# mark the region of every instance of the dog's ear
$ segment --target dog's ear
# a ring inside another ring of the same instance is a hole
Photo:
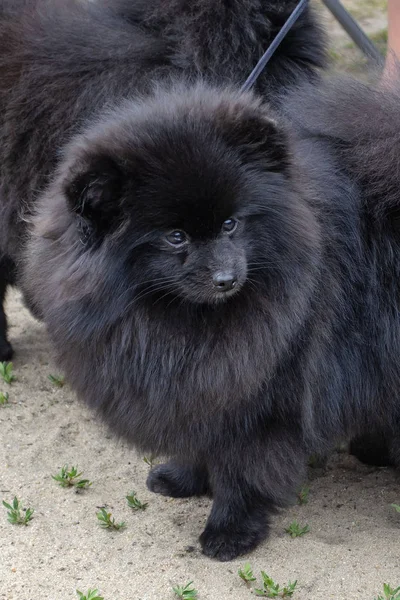
[[[235,114],[230,112],[229,117],[225,116],[224,123],[224,135],[229,144],[237,148],[246,159],[260,161],[264,164],[266,169],[277,171],[284,171],[289,162],[289,147],[287,135],[284,130],[274,118],[270,117],[264,109],[258,110],[240,110]]]
[[[121,215],[121,202],[124,180],[124,176],[121,170],[111,158],[105,157],[95,157],[87,164],[79,169],[74,169],[64,187],[67,200],[70,210],[82,218],[93,231],[99,234],[104,233],[113,228]]]

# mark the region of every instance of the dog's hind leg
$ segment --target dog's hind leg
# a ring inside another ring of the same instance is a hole
[[[395,425],[393,433],[389,439],[389,450],[391,462],[392,465],[400,471],[400,417],[395,420]]]
[[[0,361],[7,361],[11,359],[13,354],[12,347],[7,338],[7,321],[4,306],[5,296],[8,285],[14,283],[14,266],[8,258],[0,255]]]
[[[351,455],[353,455],[364,464],[380,467],[394,465],[394,460],[390,448],[390,443],[384,433],[380,432],[381,433],[374,433],[364,434],[356,437],[351,440],[349,450]]]

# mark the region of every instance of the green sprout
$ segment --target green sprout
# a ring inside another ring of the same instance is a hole
[[[48,374],[48,378],[51,383],[57,387],[61,388],[63,387],[65,383],[65,379],[64,376],[59,376],[50,374],[49,376]]]
[[[20,502],[15,495],[12,505],[4,501],[3,502],[3,506],[8,510],[7,515],[7,519],[11,524],[26,525],[32,520],[34,511],[32,508],[24,509],[23,510],[21,500]]]
[[[96,513],[97,518],[101,527],[105,529],[109,529],[120,530],[126,527],[125,522],[116,523],[115,520],[112,516],[112,514],[107,512],[105,508],[100,508],[100,512]]]
[[[239,577],[244,581],[244,582],[249,583],[256,581],[256,577],[255,579],[250,563],[246,563],[243,568],[238,570]]]
[[[384,596],[379,596],[373,600],[400,600],[400,586],[395,589],[390,587],[388,583],[383,585]]]
[[[263,571],[261,571],[261,575],[263,580],[263,589],[255,589],[254,591],[256,596],[262,596],[268,598],[280,598],[291,597],[294,593],[297,584],[297,580],[293,583],[290,582],[285,586],[281,589],[279,584],[276,584],[271,577],[270,577]]]
[[[197,590],[192,587],[193,582],[192,581],[190,582],[184,586],[177,586],[173,588],[173,590],[177,598],[181,600],[195,600],[198,598],[198,594]]]
[[[298,497],[297,495],[299,505],[304,505],[308,503],[310,488],[307,486],[303,486],[298,493]]]
[[[129,507],[133,509],[134,510],[144,510],[148,507],[148,503],[142,503],[136,496],[135,492],[132,492],[132,494],[127,496],[126,497],[127,502]]]
[[[293,538],[299,537],[302,536],[310,531],[310,529],[308,525],[303,526],[302,528],[300,525],[297,521],[293,521],[285,531],[287,533]]]
[[[77,595],[79,596],[79,600],[104,600],[104,598],[99,595],[98,589],[90,590],[90,588],[86,594],[84,594],[78,590],[76,590]]]
[[[399,514],[400,512],[400,505],[396,504],[391,504],[391,508],[392,506]]]
[[[143,457],[143,461],[150,467],[151,470],[157,463],[157,456],[152,454],[151,455],[147,457],[148,456]]]
[[[11,362],[0,362],[0,376],[4,381],[6,383],[10,385],[15,379],[15,377],[13,374],[13,363]]]
[[[3,406],[7,405],[9,401],[9,395],[6,391],[6,393],[0,392],[0,405]]]
[[[58,474],[51,476],[57,482],[58,482],[61,487],[74,487],[78,490],[82,489],[86,489],[93,484],[87,479],[79,479],[84,472],[78,472],[78,467],[72,466],[70,470],[68,465],[63,466]]]
[[[264,571],[261,571],[262,582],[263,586],[262,588],[251,588],[251,590],[256,596],[270,598],[280,598],[291,597],[294,593],[297,584],[297,580],[293,583],[290,582],[281,589],[280,585],[275,583],[272,578],[267,575]],[[246,563],[242,569],[239,569],[238,573],[242,580],[247,584],[251,584],[256,581],[251,567],[249,563]]]

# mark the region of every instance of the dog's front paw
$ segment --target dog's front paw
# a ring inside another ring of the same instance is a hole
[[[150,473],[147,480],[147,485],[150,491],[166,496],[175,497],[188,497],[205,494],[207,490],[206,474],[199,469],[189,466],[183,466],[172,461],[170,462],[156,466]]]
[[[13,350],[11,345],[8,341],[4,340],[0,340],[0,362],[7,361],[11,360],[13,356]]]
[[[224,562],[232,560],[239,556],[244,555],[252,551],[267,534],[266,531],[264,535],[250,531],[245,532],[244,530],[237,531],[228,529],[222,530],[214,529],[208,526],[200,537],[200,541],[203,553],[207,556]]]

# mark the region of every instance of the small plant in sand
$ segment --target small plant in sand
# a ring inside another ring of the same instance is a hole
[[[96,589],[93,590],[89,589],[85,594],[79,591],[80,590],[75,590],[79,598],[79,600],[104,600],[104,599],[101,595],[100,597],[98,590]]]
[[[380,595],[376,598],[373,600],[400,600],[400,586],[395,589],[390,586],[391,585],[385,584],[384,583],[383,590],[384,595],[382,596]]]
[[[72,466],[70,469],[68,465],[66,465],[61,468],[60,472],[55,475],[52,475],[52,478],[62,487],[74,487],[78,490],[85,489],[93,484],[87,479],[79,479],[84,472],[78,472],[78,467]]]
[[[151,454],[151,455],[143,457],[143,461],[150,467],[151,470],[157,463],[158,465],[157,456],[152,454]]]
[[[7,393],[0,392],[0,406],[4,406],[8,404],[9,400],[9,394]]]
[[[11,362],[0,362],[0,376],[4,381],[6,383],[10,385],[15,379],[15,377],[13,374],[13,363]]]
[[[239,569],[238,574],[245,583],[250,585],[250,589],[256,596],[268,598],[285,598],[293,596],[297,584],[297,580],[293,583],[289,582],[285,587],[281,588],[279,584],[275,583],[272,578],[263,571],[261,571],[262,583],[262,588],[253,588],[252,585],[256,580],[249,562],[241,569]]]
[[[59,388],[61,388],[63,387],[65,383],[65,379],[64,376],[52,375],[51,373],[48,377],[49,381],[55,386]]]
[[[255,578],[250,564],[246,563],[243,568],[238,570],[239,577],[246,583],[252,584],[251,583],[257,580]]]
[[[304,505],[308,503],[309,497],[310,488],[307,486],[303,486],[299,491],[297,496],[299,505]]]
[[[399,513],[400,513],[400,505],[398,504],[391,504],[392,507]]]
[[[302,536],[310,531],[310,527],[306,524],[303,528],[297,521],[293,521],[285,530],[285,532],[289,534],[292,538],[294,538]]]
[[[136,496],[135,492],[132,492],[132,494],[127,496],[126,497],[127,502],[129,507],[136,511],[139,510],[144,510],[148,507],[148,503],[142,503]]]
[[[28,525],[29,521],[31,521],[33,517],[34,510],[30,508],[26,509],[22,508],[22,504],[17,497],[14,497],[12,505],[4,501],[3,502],[3,506],[8,510],[7,515],[7,519],[11,524],[20,525]]]
[[[269,598],[280,598],[291,597],[294,593],[295,589],[297,585],[297,580],[293,583],[289,582],[285,587],[281,588],[280,585],[275,583],[272,578],[268,576],[265,572],[261,571],[261,574],[263,582],[263,588],[254,590],[256,596],[261,596]]]
[[[112,513],[108,513],[105,508],[101,508],[99,512],[96,515],[98,520],[101,527],[105,529],[109,529],[120,530],[126,527],[125,521],[120,523],[116,522],[114,518],[112,517]]]
[[[193,587],[193,583],[192,581],[183,586],[177,586],[173,588],[173,592],[175,593],[175,596],[181,600],[195,600],[198,598],[198,594],[197,590]]]

